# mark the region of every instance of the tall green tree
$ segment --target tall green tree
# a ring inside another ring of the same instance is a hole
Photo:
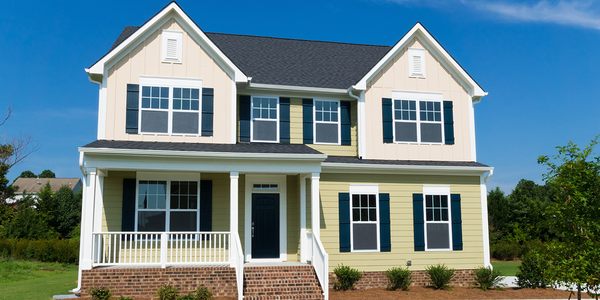
[[[68,186],[62,186],[54,195],[58,206],[56,219],[58,220],[56,230],[59,234],[61,238],[70,238],[75,227],[79,224],[81,208],[81,193],[75,194]]]
[[[50,170],[46,169],[47,170],[43,170],[38,176],[41,178],[56,178],[56,176],[54,172]]]
[[[547,210],[547,222],[549,230],[555,237],[551,242],[547,243],[544,258],[548,262],[547,275],[553,282],[575,284],[578,288],[577,298],[581,299],[581,290],[587,288],[589,292],[600,287],[600,157],[594,155],[594,148],[598,142],[597,137],[589,145],[582,149],[573,143],[558,147],[558,153],[552,157],[544,156],[540,157],[538,161],[548,169],[544,176],[547,186],[552,192]]]
[[[19,178],[36,178],[37,176],[33,172],[29,170],[25,170],[24,172],[23,170],[19,176]]]

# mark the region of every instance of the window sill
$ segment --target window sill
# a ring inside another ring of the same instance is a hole
[[[394,141],[393,144],[411,145],[446,145],[446,144],[441,142],[439,143],[429,143],[411,142],[404,142]]]

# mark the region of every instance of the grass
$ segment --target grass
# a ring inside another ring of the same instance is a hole
[[[504,276],[515,276],[521,264],[521,261],[492,261],[493,268],[499,271]]]
[[[67,294],[69,290],[75,288],[77,284],[77,266],[54,263],[46,263],[30,261],[12,260],[0,260],[0,300],[16,299],[37,299],[44,300],[51,299],[53,295],[60,294]]]

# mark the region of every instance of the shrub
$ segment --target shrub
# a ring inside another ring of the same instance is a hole
[[[178,289],[170,285],[162,285],[157,292],[157,295],[160,300],[177,300],[178,290]]]
[[[363,275],[356,269],[352,268],[348,266],[341,265],[333,269],[337,279],[334,285],[334,289],[339,290],[346,290],[353,289],[354,285]]]
[[[516,275],[517,277],[517,283],[519,287],[526,288],[546,288],[550,282],[547,278],[544,272],[547,268],[547,263],[537,249],[530,249],[522,258],[522,262]]]
[[[404,291],[408,290],[412,280],[411,272],[406,268],[398,267],[389,269],[384,273],[390,282],[388,288],[391,290],[395,290],[400,289]]]
[[[180,300],[194,300],[198,299],[192,294],[189,294],[187,295],[179,296],[175,299]]]
[[[213,296],[212,293],[207,287],[203,286],[199,286],[196,290],[193,295],[195,297],[192,299],[197,300],[208,300],[212,299]]]
[[[109,300],[111,296],[111,293],[109,289],[102,287],[98,287],[100,288],[91,288],[90,293],[91,296],[93,300]]]
[[[501,240],[494,242],[491,246],[491,256],[496,259],[501,260],[513,260],[521,256],[522,247],[518,242],[510,240]]]
[[[447,267],[444,265],[437,264],[439,265],[429,266],[425,269],[431,281],[432,287],[435,289],[447,289],[451,280],[454,276],[455,270]]]
[[[0,240],[0,257],[16,259],[32,260],[36,260],[44,262],[75,263],[78,263],[79,247],[79,241],[74,239],[64,240],[52,239],[54,240]]]
[[[499,285],[502,280],[502,277],[499,271],[493,269],[489,267],[481,267],[475,270],[475,279],[477,284],[479,288],[485,291],[489,289],[493,288]]]

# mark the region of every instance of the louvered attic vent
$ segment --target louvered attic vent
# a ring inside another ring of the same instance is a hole
[[[408,50],[409,60],[409,76],[414,77],[425,78],[425,49],[416,49],[412,48]]]
[[[162,62],[180,63],[182,60],[182,40],[183,36],[182,32],[170,31],[162,31]]]

